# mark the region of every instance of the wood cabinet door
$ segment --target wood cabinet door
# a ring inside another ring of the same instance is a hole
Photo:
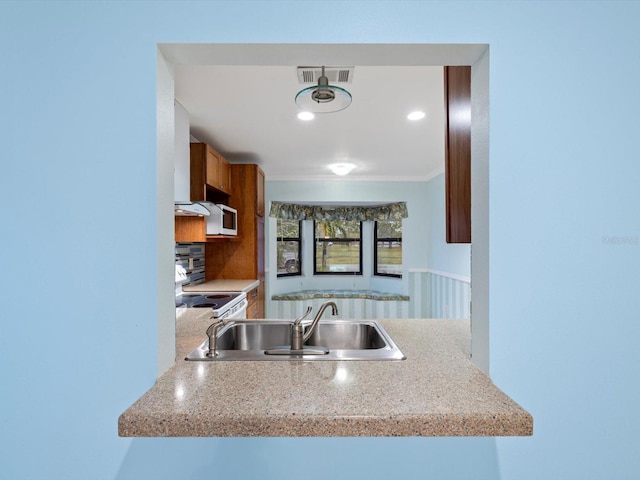
[[[445,97],[446,107],[445,166],[446,201],[446,243],[471,243],[471,120],[470,116],[471,102],[471,66],[456,66],[454,67],[445,67],[444,72]]]
[[[229,162],[223,157],[219,155],[218,162],[218,175],[217,182],[214,186],[224,192],[229,194],[230,188],[230,169]]]
[[[265,212],[265,181],[264,172],[259,168],[261,167],[256,167],[257,171],[256,202],[256,215],[264,218]]]
[[[219,170],[219,163],[220,163],[218,154],[212,148],[207,145],[206,152],[206,163],[205,172],[206,184],[210,185],[211,187],[218,188]]]
[[[259,286],[247,293],[247,299],[248,303],[247,310],[247,318],[251,319],[255,319],[259,318],[260,312],[260,307],[258,301],[258,292]]]

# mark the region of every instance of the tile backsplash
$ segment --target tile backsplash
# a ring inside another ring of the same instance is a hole
[[[175,264],[183,267],[186,271],[187,275],[187,279],[180,283],[183,285],[196,285],[205,281],[205,243],[175,243]],[[176,282],[176,292],[180,285]]]

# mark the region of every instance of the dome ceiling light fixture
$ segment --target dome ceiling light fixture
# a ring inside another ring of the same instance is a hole
[[[356,168],[356,165],[349,163],[336,163],[328,166],[328,167],[335,175],[342,176],[349,174],[352,170]]]
[[[307,111],[302,111],[297,114],[297,118],[304,121],[309,121],[314,119],[315,117],[316,116],[312,113]]]
[[[351,104],[352,98],[351,94],[344,88],[334,85],[329,84],[329,80],[325,73],[325,67],[321,66],[321,74],[318,78],[317,85],[307,87],[299,91],[295,98],[296,105],[304,111],[317,114],[322,113],[331,113],[343,110]]]

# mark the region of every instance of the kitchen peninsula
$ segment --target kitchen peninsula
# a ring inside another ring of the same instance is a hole
[[[314,362],[297,361],[273,362],[216,361],[188,362],[180,359],[204,340],[204,336],[179,344],[178,362],[159,378],[154,386],[119,417],[119,435],[127,437],[144,436],[464,436],[532,436],[533,422],[531,415],[496,387],[488,377],[469,361],[470,329],[468,320],[400,319],[378,320],[407,357],[404,361],[336,361]]]

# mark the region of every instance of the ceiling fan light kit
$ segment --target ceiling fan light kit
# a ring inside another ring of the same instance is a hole
[[[334,113],[345,109],[351,104],[352,98],[351,94],[344,88],[334,85],[329,84],[329,80],[325,74],[325,68],[323,65],[321,74],[318,78],[317,85],[307,87],[301,90],[296,94],[295,101],[296,105],[304,111],[316,114],[323,113]]]

